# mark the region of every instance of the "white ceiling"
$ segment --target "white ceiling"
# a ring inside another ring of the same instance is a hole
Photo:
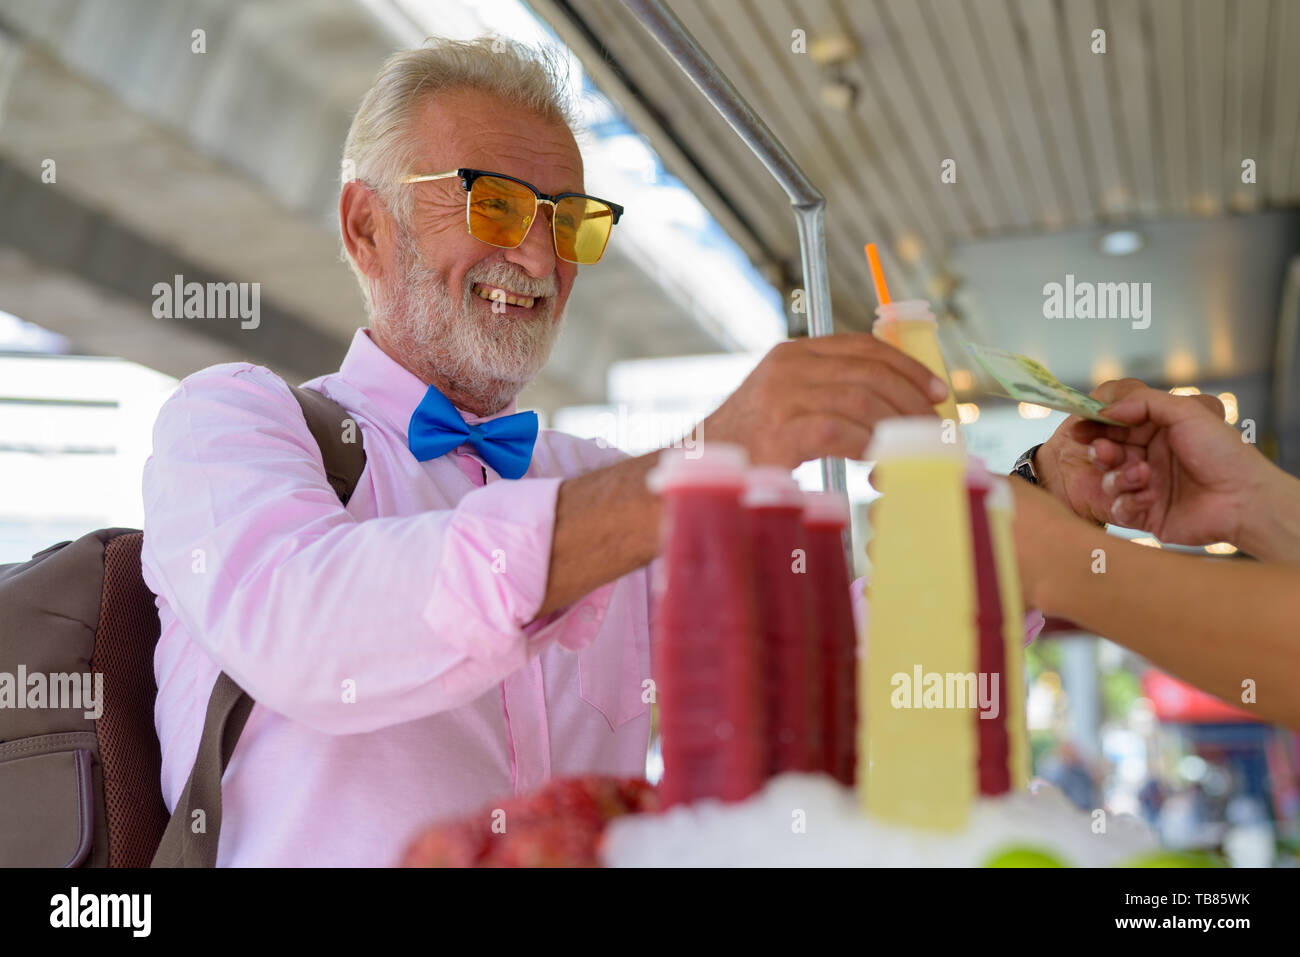
[[[1266,225],[1257,240],[1226,216],[1295,207],[1300,199],[1300,2],[1272,0],[670,0],[670,6],[827,197],[827,242],[837,326],[865,329],[876,303],[861,250],[866,241],[880,242],[894,293],[944,300],[954,287],[966,290],[951,303],[957,314],[1010,348],[1039,346],[1074,378],[1111,353],[1123,364],[1185,341],[1203,358],[1197,372],[1232,373],[1265,366],[1278,289],[1250,287],[1256,280],[1280,283],[1280,269],[1226,274],[1256,257],[1270,237],[1291,244],[1268,252],[1279,259],[1296,250],[1294,231]],[[740,241],[760,262],[768,252],[797,283],[798,253],[792,215],[782,191],[623,4],[606,0],[536,0],[535,5],[573,45],[604,54],[606,80],[642,97],[652,139],[685,156],[742,224]],[[1007,292],[1006,278],[1036,255],[1041,259],[1101,279],[1151,268],[1167,304],[1165,333],[1116,339],[1081,329],[1050,340],[1031,322],[1042,306],[1034,306]],[[1148,254],[1130,261],[1098,262],[1093,244],[1100,231],[1130,223],[1150,225]],[[796,30],[805,32],[808,50],[832,38],[850,42],[846,61],[828,68],[791,49]],[[823,102],[823,86],[843,80],[857,88],[855,105],[843,112]],[[1224,351],[1222,324],[1263,322]],[[1211,220],[1227,232],[1183,236],[1176,223]],[[1218,264],[1190,254],[1208,242],[1225,253]],[[1250,303],[1224,303],[1221,291],[1245,285]],[[1242,160],[1255,160],[1257,183],[1242,183]],[[1025,239],[994,246],[983,256],[977,244],[1007,236]],[[941,183],[941,165],[955,160],[956,183]],[[1097,29],[1105,30],[1106,53],[1091,52]]]

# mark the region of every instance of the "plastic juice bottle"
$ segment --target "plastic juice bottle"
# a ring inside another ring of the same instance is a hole
[[[808,632],[809,577],[804,550],[803,494],[790,472],[779,467],[761,466],[750,469],[743,499],[753,544],[759,637],[764,673],[761,680],[767,740],[765,777],[788,771],[815,771],[812,761],[816,734],[815,723],[819,680],[813,635]]]
[[[948,397],[933,407],[941,419],[949,419],[954,423],[960,422],[950,379],[937,340],[937,321],[927,300],[907,300],[879,305],[876,310],[877,318],[873,326],[873,335],[889,343],[923,364],[946,383],[950,391]]]
[[[1022,789],[1028,786],[1030,764],[1026,716],[1023,654],[1024,640],[1024,610],[1019,580],[1012,521],[1013,515],[1013,500],[1009,478],[994,477],[987,501],[989,522],[1001,599],[1005,654],[1004,697],[1010,768],[1010,784],[1013,789]]]
[[[977,774],[980,795],[1000,795],[1010,789],[1009,749],[1007,729],[1005,633],[1000,591],[987,502],[992,486],[992,478],[979,459],[972,457],[968,460],[965,478],[970,513],[976,593],[976,628],[978,639],[975,712],[974,717],[978,748]]]
[[[945,442],[943,426],[931,418],[910,417],[879,422],[866,456],[876,462],[883,479],[883,496],[873,509],[873,578],[868,593],[870,612],[866,654],[860,674],[860,702],[858,788],[865,810],[886,821],[923,827],[957,829],[966,823],[975,788],[976,736],[969,707],[953,707],[948,678],[975,672],[975,594],[968,500],[963,481],[963,456],[957,444]]]
[[[853,785],[856,762],[857,686],[857,638],[849,589],[849,571],[846,565],[843,535],[850,519],[848,499],[838,492],[809,492],[804,494],[805,507],[803,519],[807,548],[808,570],[815,609],[811,617],[815,627],[820,673],[818,684],[821,707],[820,763],[818,767],[845,785]]]
[[[664,770],[660,789],[665,807],[705,798],[743,800],[762,785],[764,736],[759,691],[760,662],[756,628],[753,563],[746,517],[741,506],[747,461],[742,448],[714,442],[699,457],[691,458],[687,450],[666,449],[648,481],[663,498],[662,548],[656,584],[656,677]]]

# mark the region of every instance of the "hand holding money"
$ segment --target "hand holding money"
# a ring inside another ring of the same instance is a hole
[[[1098,524],[1113,522],[1111,507],[1115,496],[1102,487],[1103,474],[1094,467],[1087,443],[1073,438],[1073,427],[1087,420],[1105,425],[1118,422],[1100,415],[1105,405],[1144,385],[1136,380],[1121,380],[1104,383],[1089,396],[1063,384],[1042,365],[1028,357],[967,342],[967,348],[980,364],[1011,398],[1067,412],[1071,414],[1036,452],[1034,462],[1040,485],[1082,518]],[[1141,446],[1125,447],[1121,443],[1116,446],[1116,468],[1132,468],[1135,478],[1144,482],[1149,478],[1145,463],[1145,451]]]
[[[998,383],[1010,398],[1066,412],[1084,419],[1111,424],[1120,424],[1101,415],[1104,403],[1062,383],[1049,371],[1039,363],[1028,357],[998,349],[967,343],[967,347],[977,361]]]
[[[1036,452],[1035,463],[1041,486],[1066,505],[1080,517],[1099,524],[1126,524],[1114,511],[1116,496],[1106,475],[1112,470],[1124,475],[1138,487],[1149,481],[1151,476],[1146,447],[1140,443],[1122,441],[1124,431],[1078,415],[1072,415],[1061,423],[1053,434]],[[1100,409],[1117,402],[1133,392],[1147,388],[1135,378],[1103,383],[1089,396],[1081,396]],[[1111,444],[1111,468],[1098,470],[1089,444],[1097,433],[1081,431],[1083,427],[1113,431],[1121,438]]]
[[[1109,416],[1128,424],[1118,427],[1076,420],[1070,427],[1069,443],[1088,443],[1096,473],[1101,476],[1101,489],[1111,499],[1107,507],[1116,523],[1147,531],[1166,543],[1201,545],[1222,541],[1230,542],[1267,561],[1300,561],[1300,517],[1294,503],[1300,500],[1300,482],[1278,469],[1224,420],[1222,403],[1210,395],[1176,396],[1123,379],[1107,409]],[[1129,463],[1140,460],[1142,469],[1134,471]]]

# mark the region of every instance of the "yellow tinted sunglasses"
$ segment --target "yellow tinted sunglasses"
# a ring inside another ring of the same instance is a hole
[[[516,248],[525,240],[536,218],[539,205],[545,202],[553,208],[551,223],[555,251],[560,260],[583,265],[595,264],[602,256],[613,228],[623,214],[623,207],[595,197],[577,193],[544,194],[531,184],[505,174],[463,168],[453,171],[431,174],[415,174],[402,177],[403,185],[459,177],[467,195],[467,223],[469,234],[480,241],[501,248]]]

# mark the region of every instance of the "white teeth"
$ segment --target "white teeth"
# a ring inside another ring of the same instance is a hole
[[[475,282],[472,287],[472,292],[479,297],[493,302],[502,301],[508,304],[525,308],[531,308],[537,299],[534,297],[511,293],[495,287],[487,287]]]

